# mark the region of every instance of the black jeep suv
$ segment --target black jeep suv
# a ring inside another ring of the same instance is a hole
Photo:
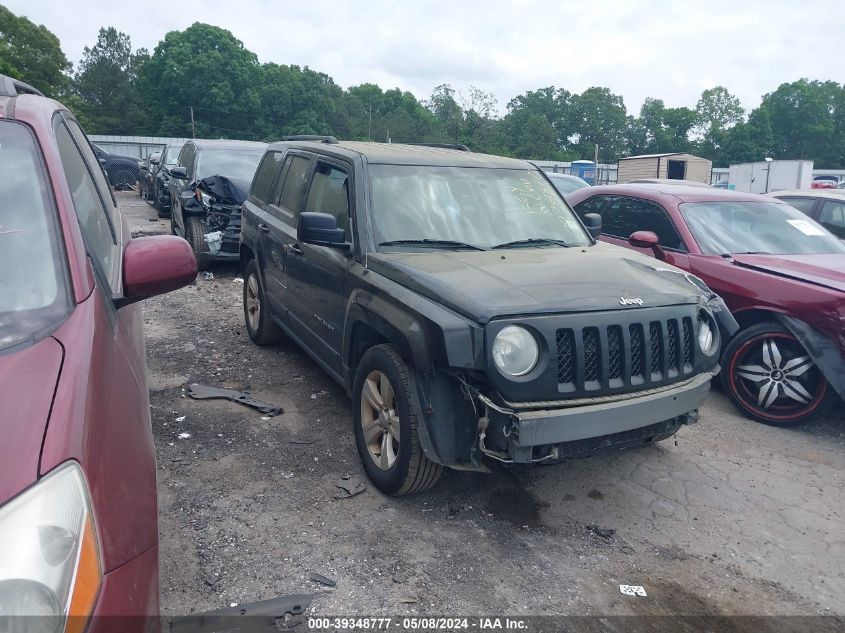
[[[601,217],[589,216],[590,230],[585,227],[539,169],[526,162],[440,147],[350,142],[327,137],[319,140],[295,138],[272,144],[261,161],[243,209],[240,258],[244,279],[244,313],[249,336],[259,345],[275,341],[283,332],[300,345],[352,395],[356,444],[368,476],[385,493],[399,495],[423,490],[436,482],[443,466],[484,471],[487,458],[510,463],[548,462],[661,440],[672,435],[682,424],[693,422],[715,374],[721,338],[737,329],[722,301],[694,276],[624,249],[596,242]]]

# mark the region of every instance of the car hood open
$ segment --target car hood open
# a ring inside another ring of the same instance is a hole
[[[697,302],[703,293],[682,270],[625,249],[601,243],[591,247],[551,248],[532,248],[480,251],[433,249],[422,252],[383,252],[369,255],[367,263],[369,268],[479,323],[485,323],[496,317],[520,315],[627,309],[638,305],[625,303],[621,299],[641,299],[643,308]]]
[[[0,482],[0,505],[36,481],[42,444],[63,359],[63,348],[53,337],[47,337],[35,344],[15,352],[0,355],[0,462],[3,472]]]
[[[732,255],[735,264],[748,268],[814,284],[845,292],[845,254],[789,255],[770,255],[756,254],[740,255]]]

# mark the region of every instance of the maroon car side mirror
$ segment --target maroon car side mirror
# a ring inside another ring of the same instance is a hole
[[[190,246],[184,239],[174,236],[150,236],[134,238],[128,242],[123,255],[123,296],[114,301],[118,308],[154,296],[166,293],[187,285],[196,279],[197,266],[194,254]]]
[[[661,259],[665,259],[665,254],[659,243],[659,239],[655,233],[651,231],[636,231],[630,235],[628,242],[632,247],[639,248],[651,248],[656,258]]]

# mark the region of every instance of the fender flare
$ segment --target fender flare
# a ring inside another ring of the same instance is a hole
[[[841,398],[845,398],[845,360],[834,342],[826,335],[799,319],[780,313],[774,313],[778,319],[798,340],[806,350],[829,383]]]

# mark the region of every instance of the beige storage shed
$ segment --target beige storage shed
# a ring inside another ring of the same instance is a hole
[[[656,179],[685,180],[711,184],[712,161],[685,153],[663,153],[658,154],[631,156],[619,160],[618,165],[617,183],[623,183],[638,179]]]

